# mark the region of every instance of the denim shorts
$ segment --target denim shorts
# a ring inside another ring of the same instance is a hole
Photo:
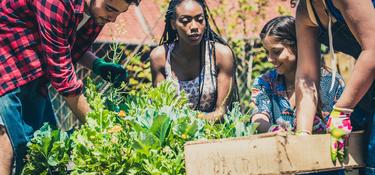
[[[55,117],[52,107],[50,99],[48,95],[41,95],[40,90],[41,85],[39,78],[21,87],[15,89],[7,93],[0,97],[0,120],[2,124],[5,128],[7,132],[12,145],[13,150],[13,154],[15,162],[15,174],[19,174],[22,169],[24,163],[23,160],[26,154],[26,144],[31,140],[33,133],[37,130],[42,126],[44,122],[48,122],[55,126],[56,122]]]

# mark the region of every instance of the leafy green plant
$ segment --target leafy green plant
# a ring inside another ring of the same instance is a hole
[[[182,92],[177,96],[177,90],[173,87],[171,82],[165,81],[166,82],[161,84],[156,88],[145,88],[139,91],[134,95],[130,95],[126,97],[126,102],[122,104],[123,108],[122,109],[130,116],[144,116],[146,109],[152,109],[159,110],[166,106],[175,107],[173,108],[179,109],[186,105],[188,101],[184,92]]]
[[[124,87],[126,91],[130,94],[135,94],[138,90],[151,87],[151,81],[152,81],[150,65],[151,65],[150,61],[142,61],[141,58],[141,54],[138,54],[133,57],[127,61],[125,67],[127,70],[129,74],[128,82],[126,86]]]
[[[47,125],[43,126],[29,145],[29,156],[28,163],[24,170],[25,173],[66,174],[185,174],[184,159],[184,144],[188,141],[200,139],[214,139],[249,135],[255,132],[255,126],[247,122],[249,116],[242,114],[238,103],[226,115],[221,123],[212,123],[196,118],[199,112],[193,110],[188,107],[186,95],[182,92],[176,96],[177,91],[170,82],[165,82],[154,88],[146,88],[139,90],[136,94],[124,96],[120,93],[111,92],[118,99],[123,99],[117,103],[120,112],[110,110],[105,104],[105,99],[109,97],[100,95],[93,84],[87,86],[86,93],[93,109],[87,117],[87,121],[69,137],[65,133],[58,130],[53,130]]]
[[[45,123],[39,130],[34,133],[34,138],[27,145],[29,149],[28,151],[27,162],[21,174],[39,174],[43,175],[50,174],[62,175],[67,174],[67,166],[69,159],[69,153],[71,145],[71,141],[68,137],[67,133],[57,130],[52,129],[49,125]]]
[[[258,125],[258,124],[249,122],[250,116],[246,115],[243,115],[240,110],[240,107],[238,103],[234,103],[234,108],[225,115],[223,121],[219,124],[210,123],[206,123],[206,125],[204,128],[205,135],[207,139],[218,139],[231,137],[235,137],[246,136],[256,134],[256,129]]]
[[[115,113],[107,110],[100,111],[95,111],[89,114],[87,118],[87,123],[74,133],[71,138],[73,142],[71,159],[73,164],[73,174],[83,174],[87,173],[106,174],[124,174],[131,166],[131,160],[133,152],[128,146],[131,140],[129,140],[130,136],[125,130],[129,129],[126,124],[122,124],[118,121],[121,121]]]

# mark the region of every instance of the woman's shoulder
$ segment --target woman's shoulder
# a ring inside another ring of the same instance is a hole
[[[233,53],[231,49],[228,45],[225,45],[221,43],[217,42],[213,42],[215,47],[215,52],[216,54],[219,59],[222,58],[230,57],[231,58],[233,57]]]
[[[167,53],[165,46],[166,45],[160,45],[158,46],[151,51],[150,56],[150,60],[152,65],[163,65],[165,64],[166,56],[166,51]]]
[[[233,69],[234,61],[234,56],[232,51],[230,47],[226,45],[222,44],[218,42],[212,42],[210,43],[214,43],[215,50],[214,48],[216,60],[216,64],[219,68],[219,69],[221,68],[229,70]]]
[[[167,51],[164,45],[159,45],[161,46],[158,46],[151,51],[150,56],[151,70],[154,72],[163,72],[165,68],[166,62],[166,53]]]
[[[153,59],[159,59],[163,58],[165,59],[166,54],[166,50],[165,45],[160,45],[158,46],[153,49],[152,50],[150,54],[150,58]]]

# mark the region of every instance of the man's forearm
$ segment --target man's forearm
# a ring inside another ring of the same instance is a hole
[[[87,101],[84,95],[82,93],[81,95],[73,96],[68,96],[64,97],[69,107],[72,111],[75,116],[83,123],[86,122],[86,116],[90,111],[91,110]]]
[[[92,69],[93,65],[92,67],[94,61],[98,58],[95,54],[90,51],[88,51],[81,57],[83,58],[79,59],[78,63],[84,66],[89,69]]]

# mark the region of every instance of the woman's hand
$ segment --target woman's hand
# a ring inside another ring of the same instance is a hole
[[[281,126],[277,124],[275,124],[270,127],[269,128],[268,132],[283,132],[288,131],[286,129]]]
[[[348,153],[348,148],[349,134],[351,133],[352,129],[351,123],[350,120],[350,116],[353,110],[349,109],[342,108],[338,108],[334,107],[333,110],[330,115],[329,118],[327,125],[328,132],[331,134],[331,159],[335,164],[336,160],[337,158],[341,164],[347,157]]]
[[[211,122],[215,122],[218,121],[222,119],[225,113],[225,110],[219,109],[216,110],[212,112],[207,113],[203,112],[198,114],[197,117],[198,118],[207,120]]]
[[[251,122],[253,123],[257,123],[260,125],[257,127],[257,131],[260,133],[263,133],[271,131],[270,130],[270,128],[272,124],[270,123],[269,118],[268,116],[262,113],[258,113],[260,114],[256,114],[251,117]]]

